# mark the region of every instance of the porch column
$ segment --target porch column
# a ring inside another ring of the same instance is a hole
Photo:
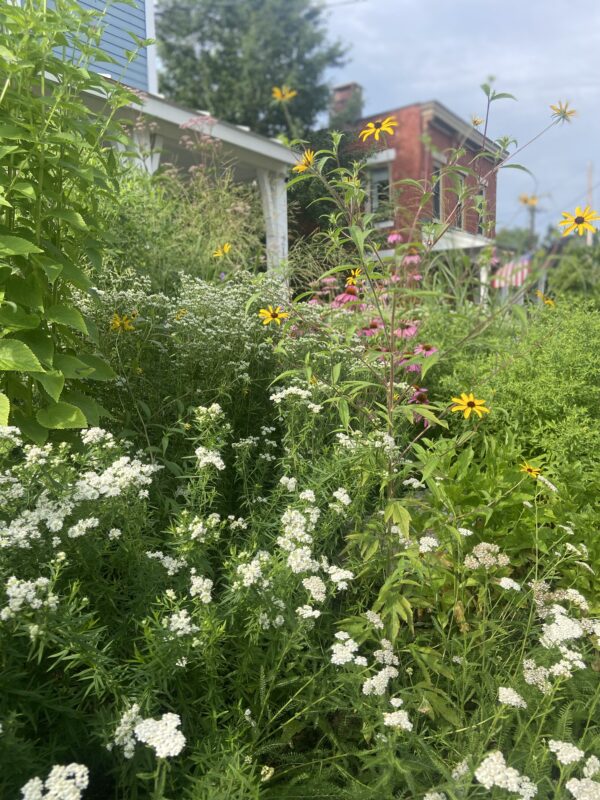
[[[139,167],[152,175],[159,169],[162,141],[162,137],[144,127],[135,129],[132,133],[132,137],[137,153],[133,160]]]
[[[257,178],[260,192],[266,232],[266,246],[267,266],[268,270],[284,270],[288,256],[287,186],[284,173],[275,172],[260,168],[257,171]]]

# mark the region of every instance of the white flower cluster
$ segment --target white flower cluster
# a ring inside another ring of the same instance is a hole
[[[467,538],[473,535],[473,531],[471,529],[464,527],[458,527],[457,529],[459,534],[464,537]]]
[[[497,582],[498,585],[505,590],[521,591],[521,586],[519,583],[508,577],[501,577]]]
[[[565,765],[576,763],[585,757],[585,753],[573,744],[559,740],[554,740],[550,739],[548,743],[549,750],[554,753],[560,764]]]
[[[125,758],[129,759],[133,758],[136,741],[134,733],[134,729],[138,722],[142,720],[140,713],[140,706],[136,703],[123,713],[115,731],[113,742],[107,744],[107,748],[110,752],[114,746],[122,747]]]
[[[410,732],[413,728],[413,725],[409,718],[408,713],[404,710],[399,708],[403,705],[402,698],[390,698],[390,703],[395,710],[391,712],[384,712],[383,717],[383,722],[386,727],[391,727],[398,730],[402,730]]]
[[[162,618],[162,625],[172,634],[176,637],[181,637],[195,633],[199,630],[198,626],[192,623],[189,613],[185,608],[168,616]]]
[[[293,477],[282,476],[279,481],[280,485],[287,489],[288,492],[295,492],[297,485],[297,479]]]
[[[514,689],[506,687],[499,687],[498,692],[498,700],[500,704],[523,709],[527,708],[527,704],[523,697],[517,692]]]
[[[324,572],[328,574],[329,578],[334,585],[335,591],[347,590],[349,581],[354,580],[354,573],[351,571],[334,565],[330,565],[324,555],[321,559],[321,567]]]
[[[58,604],[58,598],[50,590],[50,580],[44,577],[40,577],[34,580],[19,580],[13,575],[7,580],[5,587],[8,598],[8,605],[0,610],[0,621],[7,621],[26,608],[37,610],[44,608],[55,609]]]
[[[284,400],[293,399],[297,399],[304,402],[308,409],[314,413],[318,413],[322,410],[322,406],[312,402],[312,395],[310,391],[297,386],[292,386],[278,390],[270,395],[270,399],[276,406],[280,407]]]
[[[339,446],[346,450],[355,451],[362,448],[381,450],[389,459],[396,455],[398,448],[393,437],[386,431],[376,431],[367,436],[360,431],[351,431],[350,434],[342,433],[337,433],[336,438]]]
[[[212,580],[195,574],[195,569],[191,569],[191,578],[190,595],[194,597],[198,596],[201,602],[208,605],[212,599],[212,594],[213,582]]]
[[[85,535],[88,530],[98,527],[100,521],[96,518],[93,517],[89,518],[85,518],[80,520],[67,530],[67,536],[70,538],[78,538]]]
[[[48,492],[44,490],[37,499],[33,509],[25,509],[6,526],[4,522],[0,521],[0,548],[14,548],[26,549],[31,547],[33,541],[42,539],[42,523],[51,533],[57,533],[62,529],[66,517],[73,511],[74,505],[69,500],[55,501],[50,499]]]
[[[270,581],[263,574],[263,569],[270,560],[270,556],[268,552],[264,551],[259,551],[251,561],[239,564],[236,569],[236,574],[240,580],[235,581],[233,585],[234,590],[242,586],[247,588],[256,584],[263,589],[268,588]]]
[[[0,504],[3,506],[12,500],[16,500],[24,496],[25,492],[25,488],[21,482],[7,471],[4,474],[0,475]]]
[[[198,446],[195,451],[195,455],[197,459],[199,468],[202,469],[208,466],[213,466],[219,471],[225,470],[225,464],[218,451],[210,450],[203,446]]]
[[[321,615],[321,611],[312,607],[312,606],[306,604],[297,608],[296,609],[296,613],[300,618],[305,619],[317,618]]]
[[[546,618],[553,620],[550,622],[545,622],[542,628],[542,634],[540,638],[540,643],[543,647],[548,648],[557,647],[573,640],[583,637],[586,632],[581,621],[570,616],[565,608],[559,604],[553,604],[547,613]]]
[[[211,421],[218,419],[223,415],[223,411],[221,407],[218,403],[214,403],[207,407],[203,406],[199,406],[194,409],[195,416],[198,422]]]
[[[165,554],[161,550],[156,551],[146,551],[147,558],[159,561],[166,570],[168,575],[172,576],[178,573],[182,569],[188,565],[184,558],[175,558]]]
[[[83,791],[87,788],[89,780],[89,771],[85,765],[73,763],[66,765],[54,765],[45,781],[37,777],[30,780],[21,788],[21,800],[79,800],[82,796]]]
[[[316,572],[319,568],[319,564],[314,560],[311,549],[312,541],[312,533],[320,515],[320,510],[314,506],[307,505],[302,512],[297,509],[291,508],[286,509],[281,519],[283,532],[277,539],[278,546],[288,553],[287,564],[293,573]]]
[[[4,440],[8,442],[11,446],[20,446],[22,442],[21,438],[21,434],[20,429],[14,426],[4,425],[0,425],[0,440]]]
[[[507,765],[503,755],[500,751],[493,751],[486,756],[474,773],[477,781],[489,790],[495,786],[516,794],[523,800],[530,800],[537,795],[537,786],[527,777],[522,775],[515,769]]]
[[[157,758],[164,758],[176,756],[183,750],[186,741],[182,732],[178,729],[181,723],[179,715],[172,713],[164,713],[160,719],[143,719],[136,724],[134,729],[135,737],[141,742],[154,749]]]
[[[372,695],[382,696],[387,690],[390,681],[398,676],[398,670],[393,666],[385,666],[374,675],[366,680],[362,686],[362,693],[367,696]]]
[[[576,800],[600,800],[600,783],[587,778],[580,779],[572,778],[566,783],[566,788],[575,799]]]
[[[355,663],[361,666],[366,666],[366,658],[356,655],[359,646],[350,636],[346,631],[340,631],[335,634],[337,641],[331,647],[332,654],[331,657],[331,663],[335,665],[343,665],[349,663]]]
[[[383,629],[384,624],[379,614],[371,610],[365,612],[365,616],[370,623],[377,629]]]
[[[423,554],[436,550],[439,546],[439,540],[435,536],[431,535],[424,535],[419,540],[419,552]]]
[[[342,486],[332,493],[336,502],[330,503],[329,506],[334,512],[340,514],[344,513],[345,509],[350,506],[352,501],[350,495]]]
[[[115,442],[113,434],[99,427],[92,427],[81,431],[81,440],[83,444],[90,446],[101,445],[103,449],[111,449],[115,447]]]
[[[503,567],[508,566],[510,562],[508,557],[500,552],[499,546],[495,544],[485,542],[481,542],[474,547],[470,555],[466,556],[464,560],[464,565],[469,569],[477,569],[482,568],[487,571],[496,567]]]
[[[311,576],[311,577],[303,579],[302,584],[309,593],[314,602],[324,602],[326,598],[326,586],[323,580],[317,576]]]
[[[162,468],[157,465],[145,464],[136,458],[132,459],[128,456],[122,456],[101,472],[88,471],[76,482],[73,497],[76,502],[107,497],[117,497],[127,490],[133,488],[140,490],[151,484],[153,474]]]
[[[425,487],[425,483],[413,477],[410,477],[402,481],[403,485],[416,490],[420,489]]]
[[[445,793],[435,791],[431,791],[426,793],[422,800],[447,800],[447,797]]]

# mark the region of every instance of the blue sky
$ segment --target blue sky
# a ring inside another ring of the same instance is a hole
[[[568,99],[578,113],[571,125],[558,125],[524,151],[517,160],[533,172],[535,178],[516,170],[501,171],[498,192],[498,227],[526,226],[526,211],[517,203],[520,192],[540,194],[539,232],[560,221],[560,213],[586,201],[587,165],[592,161],[595,209],[600,207],[600,2],[583,3],[561,0],[391,0],[367,0],[341,4],[341,0],[328,0],[331,6],[328,15],[330,35],[349,44],[349,63],[329,76],[333,84],[355,80],[364,86],[366,115],[416,101],[438,100],[467,120],[475,113],[483,116],[485,98],[479,86],[490,75],[496,76],[496,90],[512,92],[518,101],[498,101],[493,107],[489,134],[495,137],[509,134],[523,144],[547,125],[551,115],[549,104]]]

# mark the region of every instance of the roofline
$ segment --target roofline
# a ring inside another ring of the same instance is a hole
[[[231,123],[216,120],[210,127],[210,133],[216,138],[228,144],[251,151],[269,159],[279,162],[286,170],[289,165],[297,164],[297,158],[289,149],[277,141],[253,132]],[[194,118],[204,116],[211,118],[207,112],[190,110],[158,95],[145,92],[138,103],[132,103],[130,107],[146,114],[180,126]]]

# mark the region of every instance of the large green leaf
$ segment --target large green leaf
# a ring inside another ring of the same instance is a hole
[[[89,425],[98,426],[100,422],[100,417],[111,417],[110,412],[102,406],[94,399],[85,393],[73,390],[64,393],[62,397],[63,401],[76,406],[82,411],[86,418]]]
[[[109,364],[100,357],[86,354],[80,354],[78,357],[84,364],[93,369],[93,373],[86,375],[87,379],[100,381],[111,381],[116,379],[117,375]]]
[[[31,242],[23,238],[11,235],[0,234],[0,255],[4,256],[9,255],[28,255],[34,253],[39,253],[43,252],[41,249]]]
[[[87,420],[81,409],[71,404],[64,402],[58,402],[46,408],[39,410],[36,416],[37,421],[45,428],[54,429],[63,429],[82,428],[87,427]]]
[[[53,363],[54,349],[54,343],[52,337],[48,334],[40,330],[26,331],[16,334],[14,338],[23,342],[31,349],[42,364],[47,367],[51,367]]]
[[[20,341],[13,339],[4,339],[0,341],[0,370],[27,372],[45,372],[39,361],[33,352],[27,345]]]
[[[56,353],[54,357],[54,366],[62,372],[67,379],[83,379],[88,377],[93,373],[94,368],[88,365],[78,358],[72,355],[63,353]]]
[[[10,402],[8,397],[4,394],[0,392],[0,425],[7,425],[8,423],[10,411]]]
[[[77,309],[63,305],[57,304],[48,308],[46,312],[46,318],[50,321],[73,328],[87,335],[88,331],[83,317]]]
[[[50,214],[51,217],[65,221],[73,228],[80,231],[87,230],[87,225],[81,214],[73,210],[53,210]]]
[[[37,374],[35,377],[43,387],[47,393],[55,402],[59,401],[65,382],[65,378],[62,372],[57,370],[53,370],[42,374]]]
[[[0,305],[0,325],[6,329],[6,332],[24,330],[31,330],[37,328],[40,322],[40,317],[35,314],[29,314],[15,304],[10,302]]]

